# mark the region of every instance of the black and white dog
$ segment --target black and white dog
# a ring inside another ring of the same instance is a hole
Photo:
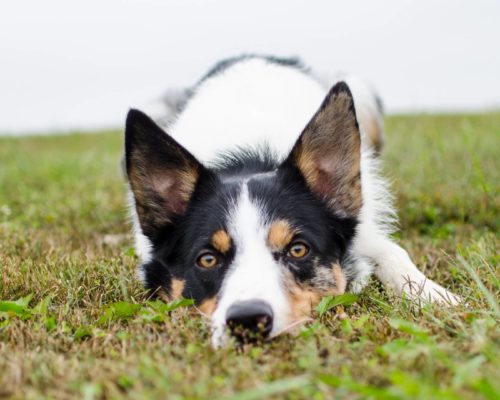
[[[231,332],[240,338],[241,332],[259,331],[264,336],[273,337],[304,320],[324,295],[361,291],[372,271],[385,284],[412,298],[455,304],[460,299],[424,276],[415,266],[406,251],[388,237],[395,218],[386,184],[378,174],[376,156],[382,144],[382,119],[380,103],[370,89],[359,81],[348,79],[328,89],[297,61],[270,57],[246,56],[221,62],[175,102],[176,118],[169,123],[168,134],[142,112],[130,110],[126,124],[126,168],[130,185],[137,254],[141,257],[140,275],[146,287],[171,299],[181,296],[194,299],[199,310],[211,318],[214,346],[225,344]]]

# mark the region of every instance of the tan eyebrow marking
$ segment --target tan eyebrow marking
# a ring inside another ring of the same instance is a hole
[[[217,250],[222,253],[226,253],[230,250],[231,246],[231,240],[227,232],[221,229],[221,230],[216,231],[212,236],[212,240],[211,242],[213,247]]]
[[[296,232],[292,227],[289,222],[283,219],[281,219],[273,222],[270,227],[268,235],[268,244],[273,251],[278,251],[283,249],[290,243],[294,236]]]

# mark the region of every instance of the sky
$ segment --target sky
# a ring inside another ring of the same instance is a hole
[[[500,108],[500,0],[350,0],[251,0],[84,0],[15,0],[0,3],[0,134],[15,134],[101,128],[122,126],[129,107],[139,107],[159,97],[169,88],[190,86],[219,59],[244,53],[257,53],[300,57],[320,75],[330,77],[343,73],[355,74],[368,80],[377,88],[389,112],[477,111]]]

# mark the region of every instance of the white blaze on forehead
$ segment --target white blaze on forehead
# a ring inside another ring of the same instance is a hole
[[[273,328],[271,332],[271,336],[282,329],[286,325],[289,312],[289,304],[283,287],[282,268],[274,258],[266,242],[269,227],[265,224],[261,208],[250,199],[246,182],[242,184],[241,192],[229,219],[228,230],[235,244],[236,252],[235,257],[223,283],[217,308],[212,318],[214,333],[212,339],[214,346],[220,346],[223,336],[227,309],[236,302],[247,300],[263,300],[270,304],[274,313]]]

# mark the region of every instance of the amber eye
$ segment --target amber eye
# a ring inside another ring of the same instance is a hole
[[[309,252],[309,248],[305,243],[301,242],[295,242],[290,246],[288,251],[288,255],[293,258],[298,259],[305,257]]]
[[[196,263],[199,267],[204,268],[211,268],[215,267],[218,263],[218,261],[217,257],[213,254],[209,252],[206,252],[202,254],[197,258]]]

